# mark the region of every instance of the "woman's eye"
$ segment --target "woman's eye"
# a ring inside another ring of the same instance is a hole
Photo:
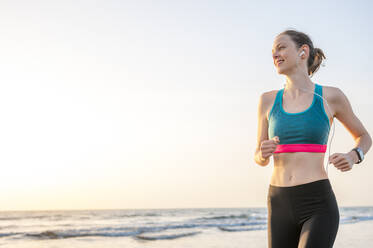
[[[277,48],[279,49],[277,50],[283,49],[281,48],[286,48],[282,46]],[[272,54],[273,54],[273,53],[272,52]]]

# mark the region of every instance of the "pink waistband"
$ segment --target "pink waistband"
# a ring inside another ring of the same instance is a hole
[[[281,145],[277,145],[276,150],[275,149],[274,153],[295,152],[316,152],[325,153],[327,148],[327,145],[321,144],[283,144]]]

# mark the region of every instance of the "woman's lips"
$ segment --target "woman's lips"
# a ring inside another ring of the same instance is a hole
[[[279,65],[284,61],[282,60],[281,60],[277,62],[277,65]]]

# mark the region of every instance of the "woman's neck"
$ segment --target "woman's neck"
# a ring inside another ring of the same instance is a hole
[[[309,77],[300,77],[302,76],[295,77],[287,76],[286,81],[284,85],[284,91],[285,91],[291,96],[294,98],[298,96],[303,92],[304,94],[303,90],[310,91],[312,91],[314,88],[314,84],[310,79]]]

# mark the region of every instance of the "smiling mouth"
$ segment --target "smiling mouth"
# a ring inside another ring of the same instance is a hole
[[[281,60],[277,62],[277,66],[278,66],[285,61],[283,60]]]

